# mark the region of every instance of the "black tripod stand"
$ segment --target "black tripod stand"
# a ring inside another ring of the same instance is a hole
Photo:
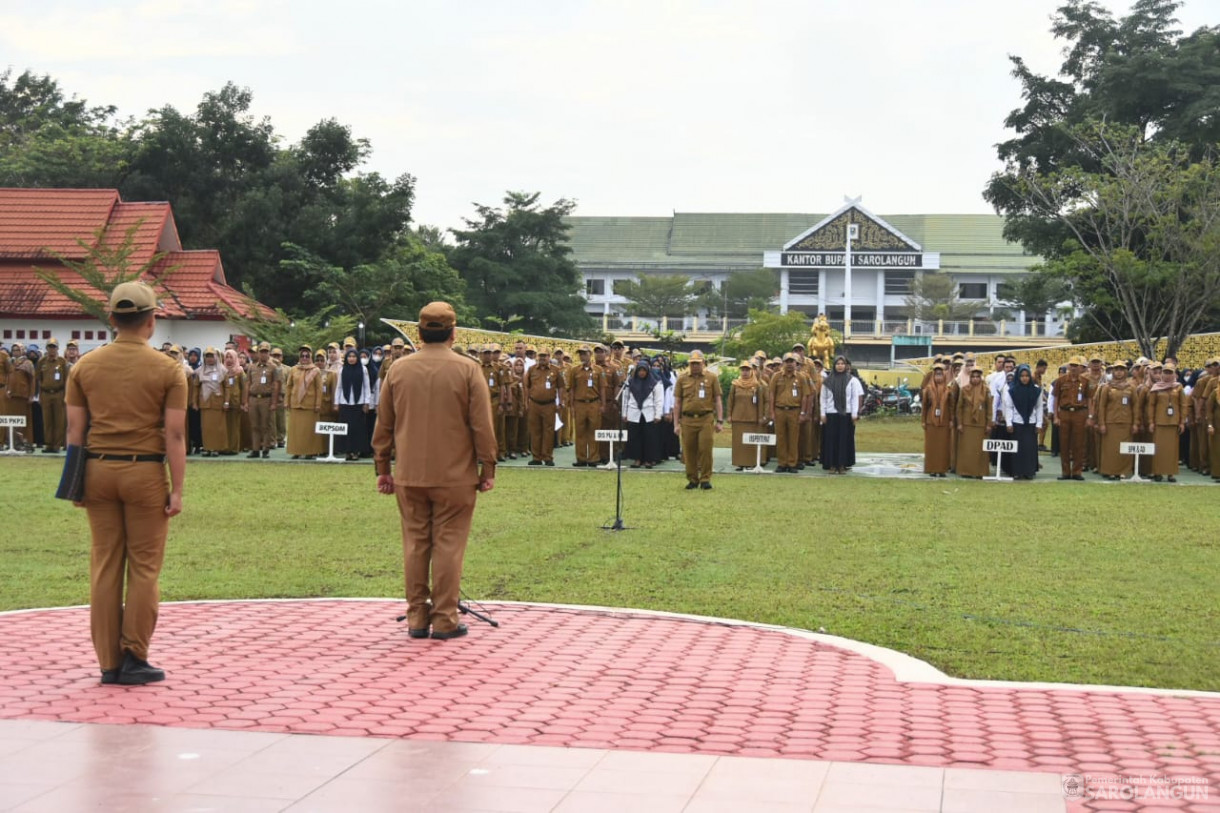
[[[612,524],[602,526],[604,531],[619,531],[628,530],[623,521],[623,499],[622,470],[623,448],[620,448],[615,463],[616,477],[615,518]],[[622,444],[622,412],[620,407],[614,431],[614,440],[609,441],[612,457],[616,443]],[[622,387],[621,386],[618,395],[621,399]]]
[[[499,623],[490,616],[481,605],[472,601],[463,591],[461,594],[465,601],[459,600],[458,605],[459,612],[464,615],[469,615],[489,625],[494,628],[499,628]],[[396,617],[396,622],[403,622],[408,616],[404,614]],[[475,604],[479,609],[472,608],[470,604]]]

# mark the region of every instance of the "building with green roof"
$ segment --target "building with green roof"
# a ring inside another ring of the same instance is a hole
[[[1003,238],[1003,219],[995,215],[916,214],[876,216],[856,200],[826,214],[675,213],[669,217],[569,217],[569,242],[584,279],[590,314],[612,320],[622,314],[627,301],[615,292],[615,282],[645,275],[681,274],[718,288],[730,273],[767,267],[778,270],[780,292],[775,301],[782,313],[797,309],[812,317],[823,312],[840,331],[847,321],[851,337],[946,331],[943,326],[912,324],[905,302],[912,279],[935,269],[951,275],[962,301],[977,303],[976,320],[984,334],[994,335],[996,312],[1006,310],[996,288],[1027,272],[1041,260]],[[1008,308],[1011,324],[1002,332],[1031,339],[1062,336],[1063,327],[1054,314],[1017,314]],[[689,315],[680,329],[699,328],[697,315]],[[973,322],[953,331],[975,334]]]

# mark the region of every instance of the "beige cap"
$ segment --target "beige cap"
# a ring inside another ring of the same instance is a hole
[[[701,351],[696,349],[691,352],[688,357],[688,362],[694,363],[692,362],[704,363],[705,360],[704,355]]]
[[[400,347],[405,346],[405,340],[401,337],[394,337],[389,346],[392,347]]]
[[[109,308],[110,313],[117,314],[143,313],[155,310],[158,306],[156,295],[152,288],[140,282],[124,282],[116,286],[111,293]]]
[[[1068,364],[1071,366],[1085,366],[1085,363],[1081,357],[1077,355],[1078,356],[1073,356],[1068,359]]]
[[[257,347],[257,351],[271,351],[271,345],[267,342],[264,341],[259,343]]]
[[[449,303],[441,301],[434,301],[421,308],[419,315],[419,323],[421,327],[434,330],[450,328],[456,325],[456,314],[453,308]]]

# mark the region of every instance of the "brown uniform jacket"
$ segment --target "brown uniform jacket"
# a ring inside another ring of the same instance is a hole
[[[675,386],[675,397],[681,401],[681,417],[697,417],[715,412],[715,404],[722,396],[719,378],[704,369],[698,377],[689,372],[680,376]]]
[[[187,409],[187,382],[181,364],[152,348],[143,339],[120,336],[112,343],[90,352],[73,365],[68,382],[65,401],[69,406],[84,407],[89,411],[89,425],[86,446],[92,452],[108,454],[165,454],[164,409]]]
[[[602,367],[591,363],[587,368],[583,365],[574,365],[566,369],[565,388],[572,402],[590,402],[595,401],[604,403],[606,397],[608,381],[607,371]]]
[[[564,403],[567,398],[564,394],[565,390],[564,377],[560,369],[550,364],[534,364],[526,373],[525,388],[527,396],[533,404],[555,403],[557,395],[561,397],[558,403]]]
[[[794,372],[792,376],[788,376],[782,370],[771,378],[769,389],[769,402],[777,408],[802,408],[805,404],[806,398],[811,396],[812,390],[810,379],[799,371]]]
[[[53,362],[48,356],[41,357],[36,367],[36,378],[38,391],[62,392],[66,386],[68,374],[68,364],[62,356],[57,357]]]
[[[485,476],[493,474],[498,452],[488,387],[477,362],[455,358],[444,344],[425,344],[419,351],[396,363],[384,382],[377,423],[372,442],[376,467],[379,474],[389,473],[391,452],[397,461],[394,473],[394,485],[410,487],[475,487],[479,481],[479,461],[483,462]]]

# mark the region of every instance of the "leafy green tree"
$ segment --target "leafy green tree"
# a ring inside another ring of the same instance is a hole
[[[1220,169],[1209,159],[1191,161],[1189,148],[1169,141],[1147,142],[1136,128],[1100,124],[1073,129],[1078,149],[1092,157],[1101,170],[1092,173],[1076,166],[1045,174],[1029,168],[1019,177],[1019,192],[1044,211],[1052,213],[1070,233],[1070,256],[1050,261],[1050,268],[1073,283],[1076,300],[1090,303],[1105,313],[1105,320],[1089,315],[1100,329],[1118,328],[1111,338],[1134,338],[1145,355],[1152,356],[1159,341],[1165,339],[1171,356],[1190,333],[1198,329],[1207,313],[1206,305],[1220,297]]]
[[[1044,267],[1036,267],[1028,274],[1012,282],[1001,283],[997,288],[997,294],[999,299],[1010,304],[1014,309],[1024,311],[1028,319],[1042,321],[1047,313],[1053,309],[1060,303],[1071,299],[1072,293],[1067,284],[1054,274],[1046,273]]]
[[[913,319],[924,321],[962,321],[971,319],[977,309],[977,305],[960,301],[957,284],[949,275],[938,272],[926,272],[913,279],[910,285],[910,293],[905,297],[904,302]]]
[[[476,204],[477,217],[466,219],[466,229],[452,231],[457,245],[449,252],[449,261],[466,283],[467,299],[482,320],[537,335],[578,335],[594,331],[596,327],[584,308],[580,274],[572,258],[564,218],[574,210],[576,203],[562,198],[546,208],[539,206],[540,193],[508,192],[500,209]]]
[[[717,317],[725,315],[726,309],[728,318],[738,319],[746,317],[750,310],[766,310],[772,307],[772,302],[779,292],[778,272],[774,269],[761,268],[756,270],[731,272],[723,283],[721,289],[706,292],[699,297],[698,305],[707,309],[710,315]]]
[[[61,253],[52,252],[53,256],[63,265],[63,269],[35,267],[35,274],[59,293],[75,303],[104,326],[109,324],[108,302],[111,293],[116,286],[126,281],[143,280],[166,296],[165,282],[180,266],[161,267],[167,255],[163,252],[155,253],[141,264],[134,266],[132,256],[136,252],[135,236],[144,221],[140,220],[128,228],[122,240],[115,244],[106,239],[105,228],[94,231],[92,242],[77,237],[76,242],[86,254],[82,260],[71,259]]]
[[[689,277],[681,275],[651,275],[639,274],[636,280],[616,280],[615,285],[615,292],[628,300],[624,309],[627,314],[658,319],[662,317],[681,318],[691,311],[695,300]]]
[[[281,309],[275,309],[274,314],[269,316],[259,309],[257,299],[247,290],[243,298],[244,314],[222,302],[221,306],[228,320],[234,324],[252,341],[266,341],[285,350],[285,360],[295,361],[297,348],[307,345],[315,350],[332,342],[340,342],[345,337],[353,335],[357,332],[358,318],[351,316],[334,314],[334,306],[329,306],[309,315],[293,317]]]
[[[13,78],[11,69],[0,73],[0,186],[59,187],[117,186],[126,170],[133,147],[127,133],[131,123],[118,120],[113,106],[91,106],[84,100],[66,97],[58,82],[48,76],[37,76],[27,71]]]
[[[809,338],[809,323],[806,316],[798,311],[789,311],[786,315],[761,310],[753,309],[749,311],[747,324],[733,332],[731,339],[725,343],[725,355],[744,359],[760,349],[766,351],[769,357],[780,357],[798,342],[804,344]]]

